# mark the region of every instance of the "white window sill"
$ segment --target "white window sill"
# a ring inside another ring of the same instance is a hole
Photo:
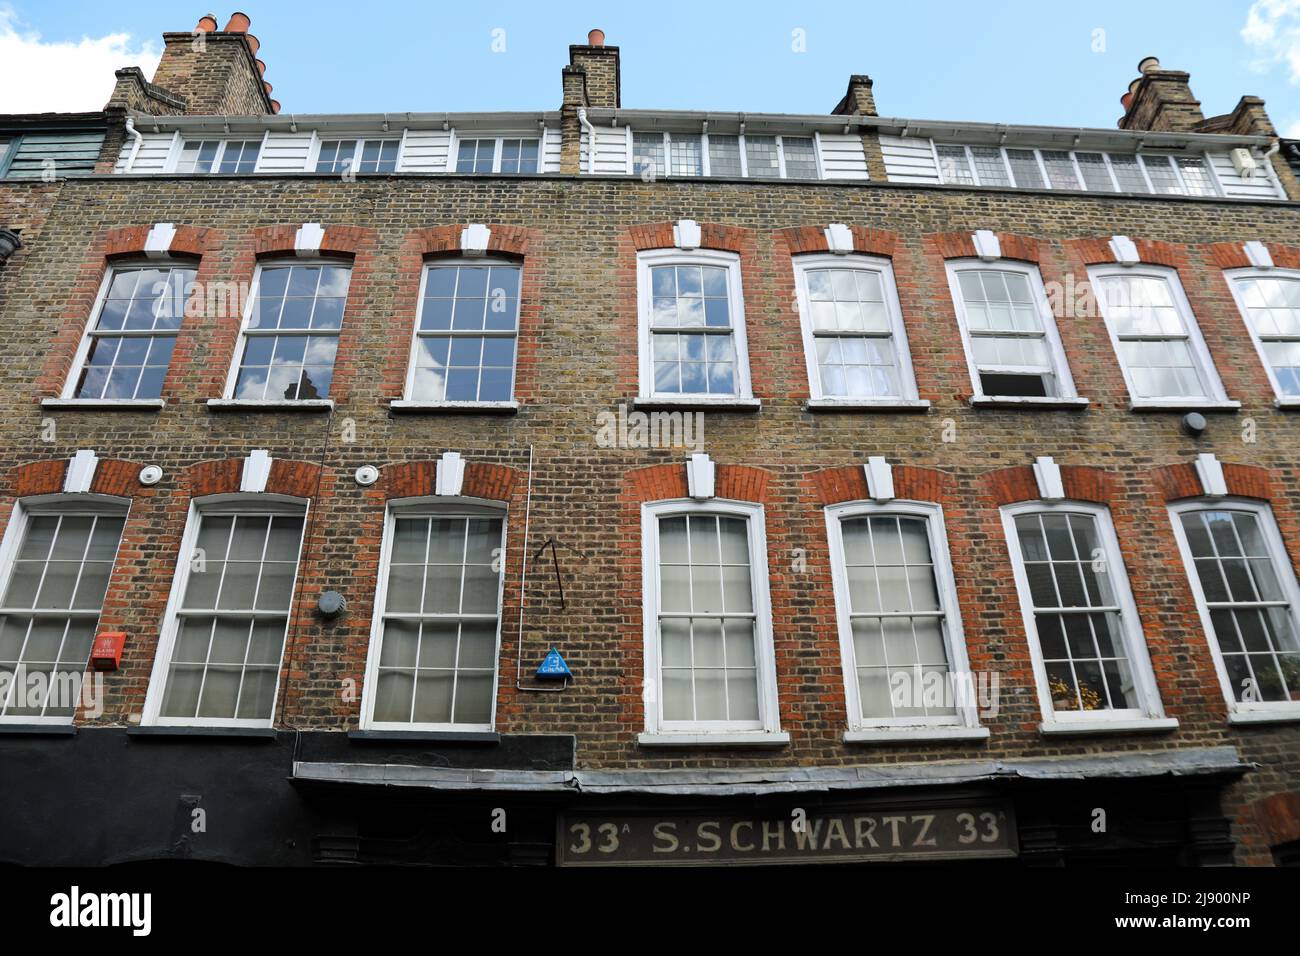
[[[989,728],[979,727],[947,726],[935,726],[912,729],[892,728],[867,729],[846,731],[842,738],[845,744],[863,743],[867,744],[878,743],[944,741],[985,740],[990,736]]]
[[[1241,409],[1241,402],[1229,400],[1216,400],[1198,401],[1190,399],[1150,400],[1135,399],[1130,401],[1130,411],[1164,411],[1187,412],[1195,411],[1208,412],[1231,412]]]
[[[46,398],[41,401],[41,408],[56,410],[89,410],[154,411],[162,409],[167,403],[164,399],[61,399]]]
[[[324,399],[293,401],[222,399],[209,399],[206,404],[210,411],[265,411],[269,412],[290,411],[313,412],[331,411],[334,407],[333,399]]]
[[[761,406],[761,401],[755,398],[691,396],[664,396],[662,397],[640,397],[633,399],[633,407],[639,409],[746,411],[757,411]]]
[[[932,404],[927,400],[913,399],[864,399],[842,398],[818,398],[808,400],[804,406],[807,411],[854,412],[926,412]]]
[[[658,733],[644,732],[638,735],[638,744],[647,747],[782,747],[788,745],[791,740],[787,732],[742,732],[694,733],[680,733],[668,732]]]
[[[394,413],[415,414],[458,413],[463,414],[500,414],[513,415],[519,411],[520,403],[515,400],[482,402],[474,401],[444,401],[438,402],[406,400],[394,400],[389,403],[390,408]]]
[[[1136,733],[1151,733],[1172,731],[1178,728],[1179,722],[1174,718],[1129,719],[1044,722],[1039,725],[1040,734],[1051,736],[1094,735]]]
[[[1035,408],[1053,410],[1071,410],[1088,408],[1090,401],[1087,397],[1002,396],[972,396],[967,403],[972,407],[1017,408]]]
[[[1242,725],[1270,724],[1300,722],[1300,707],[1289,707],[1284,709],[1268,710],[1263,709],[1246,711],[1230,712],[1228,718],[1229,725]]]

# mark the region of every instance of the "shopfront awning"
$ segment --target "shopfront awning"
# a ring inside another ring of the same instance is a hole
[[[719,796],[836,791],[862,791],[889,788],[947,786],[1013,779],[1046,781],[1101,780],[1220,775],[1239,776],[1253,767],[1242,761],[1234,746],[1039,758],[952,760],[854,767],[774,767],[757,769],[591,770],[560,771],[461,769],[404,764],[295,761],[293,772],[294,781],[333,784],[419,788],[444,791],[482,791]]]

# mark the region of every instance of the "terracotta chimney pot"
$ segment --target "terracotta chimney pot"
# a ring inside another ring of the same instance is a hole
[[[588,45],[595,47],[603,47],[605,40],[605,34],[603,30],[597,29],[592,29],[588,35]]]
[[[209,14],[200,18],[195,28],[195,32],[214,32],[217,28],[217,22],[214,15]]]
[[[223,32],[242,33],[246,32],[251,23],[250,18],[245,14],[241,12],[237,12],[232,15]]]

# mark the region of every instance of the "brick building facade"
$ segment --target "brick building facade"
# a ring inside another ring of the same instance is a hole
[[[1258,99],[1206,120],[1183,75],[1144,60],[1117,131],[939,125],[877,116],[871,80],[857,75],[830,114],[742,116],[622,109],[617,50],[596,34],[570,51],[557,112],[280,117],[245,17],[170,34],[156,76],[120,70],[94,172],[0,182],[0,227],[22,226],[23,244],[0,269],[7,365],[0,393],[3,667],[81,673],[93,634],[99,691],[72,706],[11,696],[0,716],[4,861],[89,864],[176,857],[242,863],[381,862],[468,863],[784,861],[787,843],[809,860],[975,858],[1026,864],[1117,862],[1266,865],[1295,861],[1300,840],[1300,735],[1298,384],[1286,345],[1300,330],[1300,189]],[[918,673],[969,676],[979,700],[899,701]],[[572,672],[559,681],[534,675],[552,647]],[[90,592],[49,597],[45,580],[70,574]],[[641,442],[641,415],[682,440]],[[121,825],[91,839],[83,821],[109,813]],[[182,282],[183,315],[157,307]],[[325,591],[344,597],[341,613],[321,609]],[[223,825],[193,831],[197,807]]]

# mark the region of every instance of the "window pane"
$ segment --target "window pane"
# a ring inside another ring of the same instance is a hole
[[[1198,156],[1179,156],[1176,162],[1188,191],[1191,195],[1214,196],[1218,194],[1211,174],[1204,160]]]
[[[1034,150],[1020,149],[1007,149],[1006,154],[1014,176],[1015,186],[1022,188],[1044,188],[1045,184]]]
[[[1107,169],[1104,153],[1085,153],[1081,152],[1075,154],[1078,165],[1083,177],[1084,184],[1087,190],[1094,191],[1114,192],[1116,188]]]
[[[1151,191],[1138,164],[1137,156],[1132,155],[1110,154],[1110,161],[1112,170],[1119,185],[1119,190],[1123,192],[1148,193]]]
[[[945,699],[927,701],[920,689],[950,668],[944,632],[945,615],[940,601],[928,536],[926,519],[912,516],[878,515],[846,518],[841,523],[845,567],[849,583],[849,604],[862,719],[885,720],[897,718],[948,716],[956,712]],[[878,616],[882,609],[893,613],[887,617]]]
[[[286,401],[328,398],[337,346],[337,332],[341,328],[351,269],[344,266],[264,266],[259,275],[257,297],[252,310],[249,329],[261,333],[277,329],[287,331],[319,330],[319,335],[282,335],[246,334],[234,398],[250,400]]]
[[[1099,544],[1099,525],[1093,514],[1050,512],[1018,515],[1015,520],[1022,567],[1028,582],[1040,647],[1054,710],[1063,711],[1131,709],[1139,705],[1127,652],[1120,609],[1111,583],[1108,557]]]
[[[737,393],[735,343],[732,326],[728,270],[718,266],[682,265],[678,266],[656,266],[651,269],[651,346],[655,393],[683,393],[733,395]],[[678,334],[667,330],[679,327],[694,328],[694,334]]]
[[[742,173],[740,156],[739,137],[734,135],[710,134],[708,138],[709,148],[710,171],[712,176],[733,177],[740,177]]]
[[[976,172],[981,186],[1011,186],[1011,180],[1000,148],[994,147],[970,147],[970,152],[974,159]]]
[[[1172,163],[1172,158],[1168,156],[1161,156],[1145,155],[1140,158],[1156,194],[1170,194],[1181,195],[1184,191]]]
[[[655,177],[665,175],[666,171],[663,133],[633,133],[633,171],[638,175]]]
[[[817,168],[814,139],[807,137],[783,136],[782,141],[785,163],[786,177],[792,179],[817,179]]]
[[[1216,642],[1237,702],[1300,701],[1300,647],[1294,623],[1294,610],[1281,583],[1281,575],[1290,573],[1289,567],[1280,566],[1268,547],[1258,516],[1255,512],[1207,509],[1183,512],[1179,517],[1193,558],[1193,567],[1210,610],[1213,637]],[[1259,601],[1274,602],[1268,607],[1258,607]]]
[[[520,273],[518,266],[498,264],[487,266],[433,266],[427,269],[417,344],[411,398],[420,401],[509,401],[512,396],[516,331],[518,321]],[[449,329],[452,335],[426,335],[422,332]],[[484,335],[484,331],[501,334]]]
[[[1261,341],[1266,360],[1272,369],[1280,392],[1286,396],[1300,396],[1300,280],[1288,278],[1274,278],[1250,277],[1236,280],[1238,291],[1248,320]]]
[[[661,669],[664,690],[663,719],[754,722],[759,719],[752,615],[754,607],[745,519],[692,513],[689,517],[675,516],[659,518],[660,612],[694,611],[694,617],[660,617]]]
[[[974,185],[975,180],[970,168],[965,148],[961,146],[936,146],[943,182],[947,184]]]
[[[1069,151],[1045,150],[1041,153],[1048,175],[1050,184],[1053,189],[1079,189],[1080,185]]]
[[[78,704],[82,679],[124,523],[120,515],[29,515],[5,589],[4,602],[0,610],[0,672],[10,678],[8,685],[0,688],[0,717],[72,717]],[[22,614],[21,610],[39,608],[46,612],[38,617]],[[75,615],[52,614],[48,611],[78,611]]]
[[[182,267],[120,268],[114,271],[108,293],[91,328],[86,362],[78,376],[75,397],[89,399],[150,399],[159,397],[175,340],[174,334],[120,337],[119,330],[171,332],[179,328],[195,280],[195,269]]]
[[[491,722],[500,580],[500,551],[503,522],[501,518],[440,516],[399,518],[395,521],[388,572],[386,609],[388,614],[407,613],[405,618],[386,617],[381,644],[373,715],[376,722],[486,724]]]
[[[748,174],[749,178],[780,178],[780,172],[776,136],[760,136],[746,135],[744,139]]]
[[[1045,327],[1046,317],[1042,316],[1028,277],[1024,273],[993,270],[962,269],[958,274],[958,287],[962,296],[968,331],[983,393],[990,396],[1035,395],[1055,395],[1058,380],[1048,346]]]
[[[677,176],[699,176],[703,174],[703,165],[701,139],[699,135],[672,134],[670,146],[671,174]]]

